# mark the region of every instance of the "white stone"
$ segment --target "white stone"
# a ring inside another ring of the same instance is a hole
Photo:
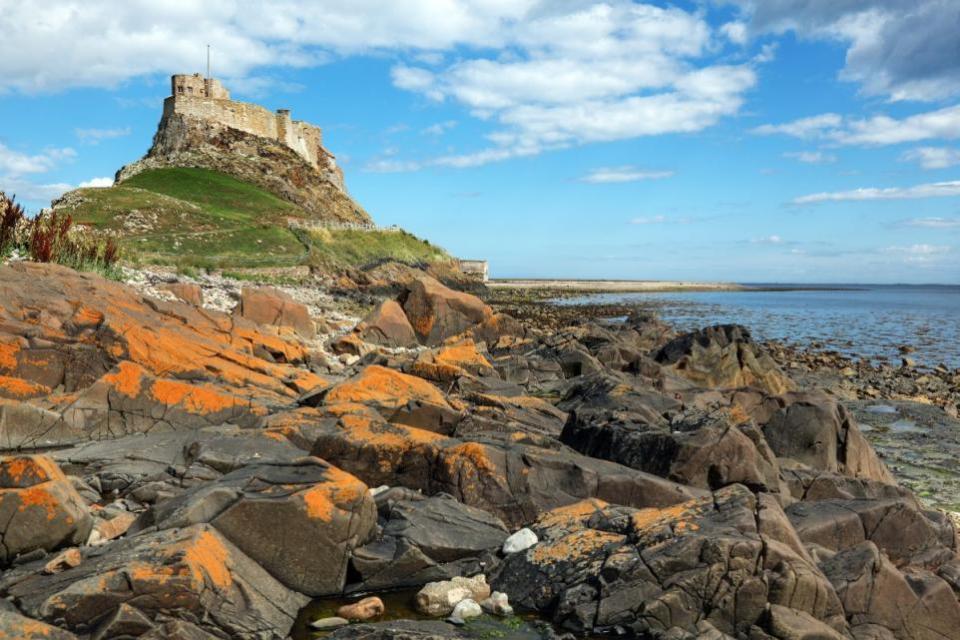
[[[330,617],[322,618],[309,623],[309,626],[314,629],[321,630],[333,629],[348,625],[349,621],[341,617],[332,616]]]
[[[506,555],[523,551],[533,546],[539,542],[537,535],[533,531],[528,528],[523,528],[509,536],[504,542],[502,548],[502,552]]]
[[[481,607],[486,612],[500,616],[508,616],[513,615],[513,609],[509,602],[507,594],[502,592],[494,591],[488,598],[479,603]]]
[[[473,600],[468,598],[462,600],[455,606],[451,615],[448,620],[452,623],[460,625],[464,624],[467,619],[482,615],[483,612],[479,604]]]
[[[472,578],[456,577],[449,581],[433,582],[424,586],[416,597],[416,606],[418,611],[425,614],[438,617],[451,614],[458,603],[466,599],[477,601],[484,600],[490,596],[490,588],[484,575],[480,574]]]
[[[383,485],[373,488],[369,488],[369,494],[374,497],[390,489],[390,485]]]

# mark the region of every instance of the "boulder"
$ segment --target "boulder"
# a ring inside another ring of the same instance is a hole
[[[500,546],[508,534],[502,521],[482,510],[462,504],[450,496],[438,495],[434,497],[394,501],[386,498],[384,504],[386,515],[378,539],[353,551],[351,566],[361,578],[354,588],[364,591],[422,585],[428,582],[446,580],[462,574],[479,572],[483,567],[481,559]]]
[[[67,631],[21,615],[13,611],[0,610],[0,638],[12,640],[77,640],[77,636]]]
[[[945,581],[929,572],[916,569],[907,574],[901,573],[873,542],[867,541],[838,553],[822,564],[823,571],[833,584],[840,599],[854,636],[858,638],[909,638],[913,640],[938,640],[955,637],[960,626],[960,604],[951,588]]]
[[[404,311],[421,343],[431,346],[435,346],[449,338],[457,335],[493,316],[491,308],[473,295],[452,290],[431,277],[423,276],[410,283],[400,299]]]
[[[793,382],[781,371],[772,358],[753,342],[749,330],[739,325],[717,325],[679,336],[666,344],[656,353],[655,358],[666,370],[687,379],[701,387],[713,389],[724,389],[744,387],[755,387],[772,394],[782,394],[795,388]]]
[[[169,292],[181,301],[185,303],[199,307],[203,305],[203,294],[202,289],[198,284],[183,282],[176,282],[165,284],[160,286],[161,289]]]
[[[38,455],[0,456],[0,543],[0,564],[6,565],[20,555],[38,550],[51,551],[66,546],[85,544],[93,523],[87,505],[60,469],[49,457]]]
[[[385,613],[385,606],[381,599],[377,597],[367,597],[355,603],[342,606],[337,610],[337,616],[350,621],[366,621],[380,616]]]
[[[240,301],[233,313],[260,325],[267,325],[289,327],[293,329],[304,338],[313,338],[316,334],[316,328],[305,305],[297,302],[286,293],[270,287],[244,287],[241,291]]]
[[[861,432],[853,416],[835,400],[823,394],[808,394],[789,394],[775,400],[781,407],[762,423],[763,433],[772,450],[778,457],[791,459],[817,470],[835,472],[852,477],[895,485],[896,481]]]
[[[418,345],[417,336],[407,317],[399,303],[394,300],[388,299],[380,303],[355,329],[355,333],[365,342],[391,347],[414,347]]]
[[[373,624],[362,624],[352,625],[337,630],[327,637],[331,640],[461,640],[473,637],[450,623],[440,621],[404,620],[398,620]]]
[[[353,476],[317,458],[305,458],[288,463],[247,465],[156,506],[142,516],[135,527],[139,530],[155,527],[165,529],[209,523],[227,539],[285,586],[313,597],[341,593],[345,585],[348,559],[352,549],[371,540],[376,522],[376,506],[365,485]]]
[[[420,378],[377,365],[367,367],[354,377],[332,387],[323,396],[324,404],[355,403],[367,405],[377,410],[387,421],[409,425],[441,433],[450,433],[459,419],[459,411],[453,407],[439,389]]]
[[[764,626],[768,604],[778,604],[806,614],[840,632],[844,627],[842,609],[831,585],[803,549],[778,504],[768,496],[755,496],[743,486],[733,485],[708,496],[665,508],[636,510],[591,500],[544,513],[533,527],[541,541],[526,551],[508,556],[494,571],[490,582],[496,590],[509,594],[511,602],[542,612],[564,627],[585,632],[619,629],[643,637],[698,637],[703,623],[730,637],[745,637],[751,628]]]
[[[0,592],[12,597],[24,614],[82,633],[91,631],[123,604],[133,607],[152,621],[159,621],[165,616],[195,623],[207,633],[246,640],[283,640],[307,598],[289,590],[207,524],[150,533],[116,541],[91,550],[81,565],[55,575],[44,575],[38,566],[29,565],[6,573],[0,580]],[[152,637],[161,638],[178,637],[157,632]]]
[[[410,373],[428,380],[440,383],[449,383],[463,376],[497,376],[496,372],[487,359],[477,348],[473,341],[469,339],[451,344],[446,344],[434,349],[420,353],[410,368]]]

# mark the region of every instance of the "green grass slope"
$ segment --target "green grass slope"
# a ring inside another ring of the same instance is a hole
[[[134,262],[206,268],[247,268],[289,266],[306,264],[333,269],[361,267],[385,260],[417,264],[451,259],[446,252],[403,231],[369,231],[338,229],[290,230],[289,222],[311,218],[301,209],[255,186],[211,170],[196,168],[161,168],[142,172],[113,187],[79,189],[67,195],[58,207],[72,214],[75,222],[118,233],[126,258]]]

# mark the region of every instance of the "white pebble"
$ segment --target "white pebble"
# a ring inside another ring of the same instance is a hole
[[[504,555],[525,551],[539,542],[537,535],[533,531],[528,528],[523,528],[508,537],[504,542],[502,547],[502,551]]]

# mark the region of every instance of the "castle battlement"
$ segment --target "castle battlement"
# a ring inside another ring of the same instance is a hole
[[[315,168],[328,168],[333,165],[333,158],[322,146],[322,134],[320,128],[302,121],[292,120],[290,110],[281,108],[275,113],[259,105],[231,100],[229,91],[216,79],[203,77],[199,74],[178,74],[171,77],[171,96],[164,101],[164,118],[180,115],[203,119],[255,135],[278,141],[294,151]]]

